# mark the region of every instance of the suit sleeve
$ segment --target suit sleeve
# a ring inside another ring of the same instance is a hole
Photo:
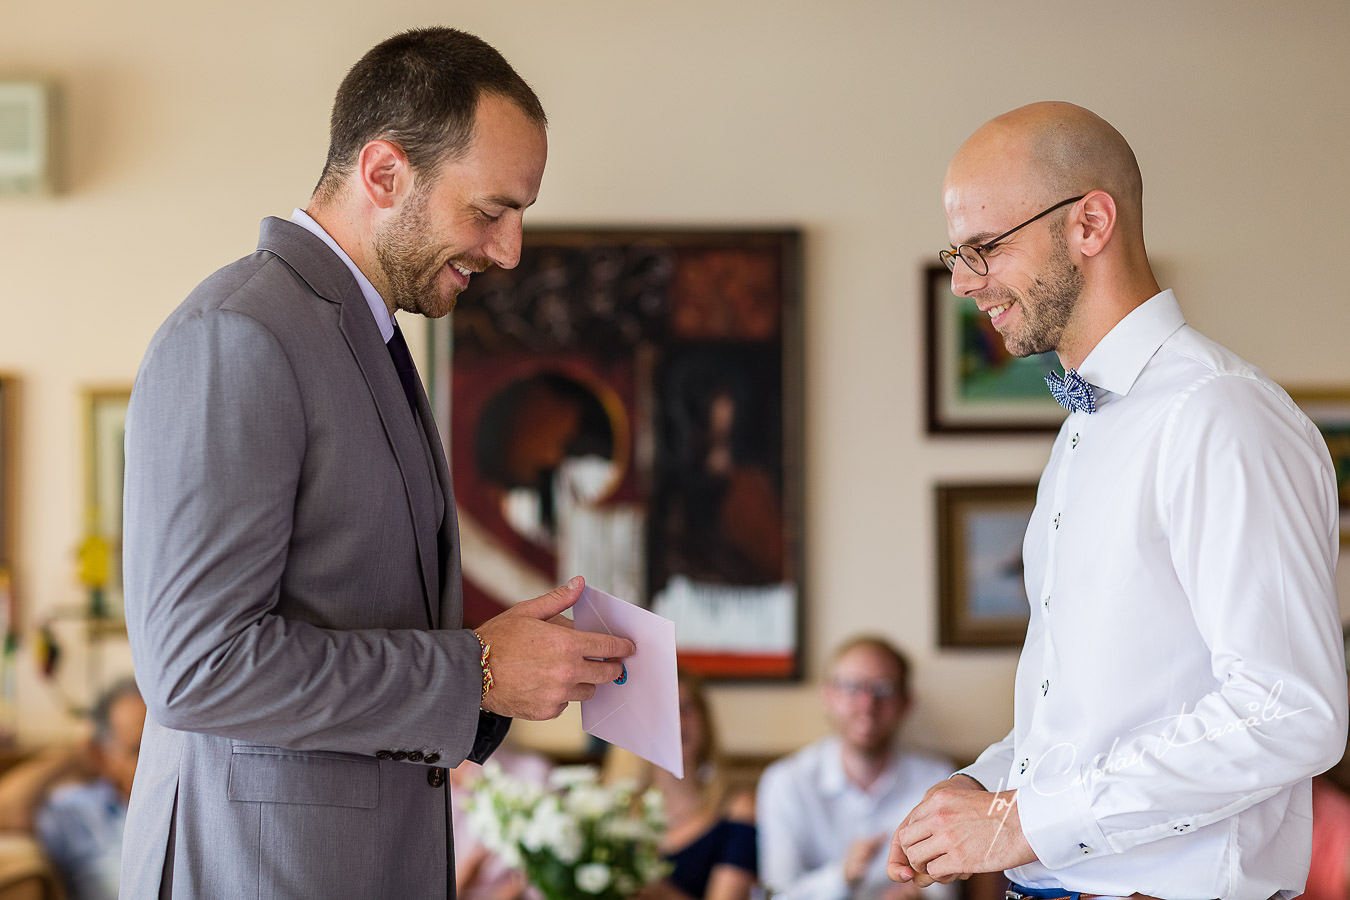
[[[417,750],[453,767],[472,752],[477,740],[488,753],[500,739],[498,722],[479,727],[480,647],[470,631],[364,627],[326,618],[320,604],[278,612],[289,555],[313,551],[297,544],[293,516],[306,499],[306,412],[292,364],[276,337],[254,319],[236,312],[213,310],[174,316],[152,343],[135,384],[127,419],[124,552],[126,615],[138,680],[152,716],[168,727],[295,749],[374,754],[385,748]],[[372,508],[366,521],[333,521],[331,529],[352,531],[352,541],[370,541],[371,552],[354,560],[332,559],[331,566],[388,566],[390,583],[398,584],[396,566],[382,550],[381,510]],[[345,609],[376,609],[390,597],[344,597]]]

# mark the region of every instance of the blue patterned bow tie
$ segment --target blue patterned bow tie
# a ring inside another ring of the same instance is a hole
[[[1092,387],[1074,368],[1068,368],[1063,377],[1052,371],[1045,376],[1046,382],[1055,400],[1063,407],[1071,412],[1080,411],[1091,414],[1096,412],[1096,397]]]

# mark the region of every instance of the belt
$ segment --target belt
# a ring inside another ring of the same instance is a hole
[[[1039,889],[1027,888],[1010,882],[1004,894],[1005,900],[1094,900],[1101,897],[1118,895],[1101,895],[1071,891],[1064,888],[1057,888]],[[1132,900],[1158,900],[1160,899],[1138,893],[1134,893],[1127,896]]]

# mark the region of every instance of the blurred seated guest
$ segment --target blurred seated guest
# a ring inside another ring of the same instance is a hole
[[[828,665],[823,692],[824,709],[834,733],[768,766],[758,783],[758,811],[761,878],[774,897],[790,900],[842,900],[846,898],[954,898],[962,895],[959,885],[935,885],[925,889],[892,883],[885,872],[890,836],[932,785],[948,777],[955,768],[948,760],[900,749],[900,727],[912,704],[908,659],[882,637],[868,635],[851,638],[835,650]],[[997,876],[975,876],[970,887],[970,896],[994,896],[1003,884]]]
[[[756,828],[754,822],[754,798],[751,791],[733,791],[728,784],[708,700],[699,679],[682,671],[678,678],[681,737],[685,778],[679,780],[666,770],[638,759],[639,784],[655,786],[661,792],[668,824],[661,851],[674,868],[666,879],[642,889],[640,900],[748,900],[757,878]],[[613,747],[608,767],[611,773],[636,757]]]
[[[33,831],[64,885],[69,900],[117,900],[120,862],[127,808],[147,709],[133,680],[129,679],[115,683],[99,697],[90,714],[94,732],[89,740],[68,746],[54,747],[11,769],[0,781],[0,828]]]
[[[484,846],[473,828],[465,811],[464,804],[482,770],[479,764],[466,760],[457,767],[449,770],[455,855],[456,896],[461,900],[534,900],[540,896],[526,881],[523,873],[508,867],[493,853]],[[544,756],[515,749],[507,740],[489,758],[512,778],[546,784],[552,765]]]

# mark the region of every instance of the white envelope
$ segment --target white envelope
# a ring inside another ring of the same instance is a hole
[[[627,750],[683,778],[683,770],[676,661],[675,627],[672,621],[587,585],[573,608],[573,620],[577,630],[618,635],[635,643],[635,654],[625,659],[626,681],[598,685],[593,698],[580,702],[584,731]]]

